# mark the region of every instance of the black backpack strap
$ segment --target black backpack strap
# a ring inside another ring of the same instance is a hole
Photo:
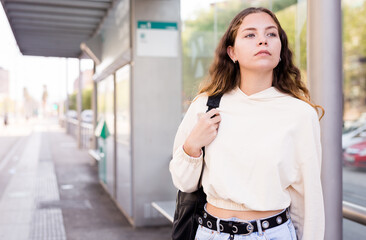
[[[220,104],[221,99],[223,94],[218,94],[220,95],[210,96],[208,98],[207,103],[208,109],[205,111],[207,112],[214,108],[218,108]],[[202,147],[203,153],[203,158],[205,154],[205,149],[206,148]]]
[[[208,97],[207,104],[205,104],[209,107],[208,108],[206,112],[207,112],[214,108],[218,108],[220,104],[221,99],[223,95],[224,94],[218,94],[220,95],[210,96]],[[203,154],[203,158],[205,155],[205,147],[202,147]],[[201,178],[202,176],[203,168],[202,166],[201,176],[199,182],[200,185]]]
[[[210,111],[211,109],[219,107],[221,98],[222,98],[222,94],[218,94],[220,95],[210,96],[208,97],[207,104],[205,104],[209,107],[208,108],[206,112]]]

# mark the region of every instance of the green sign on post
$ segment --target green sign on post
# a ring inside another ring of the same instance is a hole
[[[110,132],[109,131],[106,123],[104,119],[101,119],[103,120],[99,122],[97,126],[95,131],[95,135],[98,137],[100,137],[104,139],[108,138],[110,136]]]
[[[103,118],[101,118],[95,130],[95,136],[98,137],[99,147],[100,162],[98,168],[99,177],[105,184],[106,182],[106,159],[107,155],[106,146],[106,140],[110,135],[106,122]]]

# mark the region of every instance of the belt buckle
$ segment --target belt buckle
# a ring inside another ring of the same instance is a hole
[[[247,223],[248,225],[246,227],[246,231],[247,229],[248,233],[242,234],[239,235],[245,235],[243,236],[249,235],[253,232],[254,228],[254,227],[251,222],[247,221],[242,221],[243,223]],[[238,233],[238,230],[236,226],[232,226],[236,228],[236,229],[235,233],[233,230],[234,235],[237,231]]]

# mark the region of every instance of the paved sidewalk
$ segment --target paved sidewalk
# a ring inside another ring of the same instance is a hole
[[[31,127],[33,124],[33,119],[28,121],[27,121],[20,119],[21,120],[14,121],[10,121],[8,126],[4,126],[2,122],[0,121],[0,158],[1,161],[7,154],[9,150],[15,143],[18,140],[22,137],[30,135]],[[2,120],[2,118],[0,118],[0,120]]]
[[[22,153],[16,167],[16,172],[9,181],[0,200],[0,239],[13,240],[74,240],[78,239],[97,240],[115,240],[120,239],[143,240],[169,240],[171,226],[148,228],[133,228],[118,209],[99,183],[97,177],[97,167],[93,160],[89,157],[86,150],[78,150],[74,139],[66,134],[59,126],[44,120],[43,123],[35,126],[32,133],[25,142]]]
[[[15,173],[15,167],[20,159],[22,152],[25,140],[27,142],[27,137],[30,133],[30,122],[25,123],[23,122],[19,123],[19,122],[16,123],[12,121],[8,126],[4,126],[0,121],[0,200],[4,191],[10,180]]]
[[[42,169],[38,169],[38,156],[40,141],[40,132],[35,132],[27,139],[28,141],[24,145],[24,150],[16,167],[15,173],[11,178],[6,187],[0,201],[0,239],[14,240],[21,239],[37,239],[30,237],[31,229],[36,229],[36,225],[32,218],[42,212],[36,210],[36,203],[38,199],[42,201],[42,183],[40,178],[43,174]]]

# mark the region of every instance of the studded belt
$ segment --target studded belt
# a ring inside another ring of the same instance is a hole
[[[248,221],[242,220],[240,222],[236,221],[226,221],[220,219],[219,226],[221,232],[228,233],[232,235],[236,234],[243,235],[248,235],[252,233],[258,231],[257,220],[252,220]],[[286,208],[286,210],[276,215],[266,218],[258,219],[259,223],[262,227],[262,231],[275,227],[287,221],[290,217],[289,212],[289,208]],[[196,219],[199,224],[203,226],[212,230],[217,231],[217,225],[216,225],[218,218],[214,217],[204,210],[201,215],[196,215]]]

